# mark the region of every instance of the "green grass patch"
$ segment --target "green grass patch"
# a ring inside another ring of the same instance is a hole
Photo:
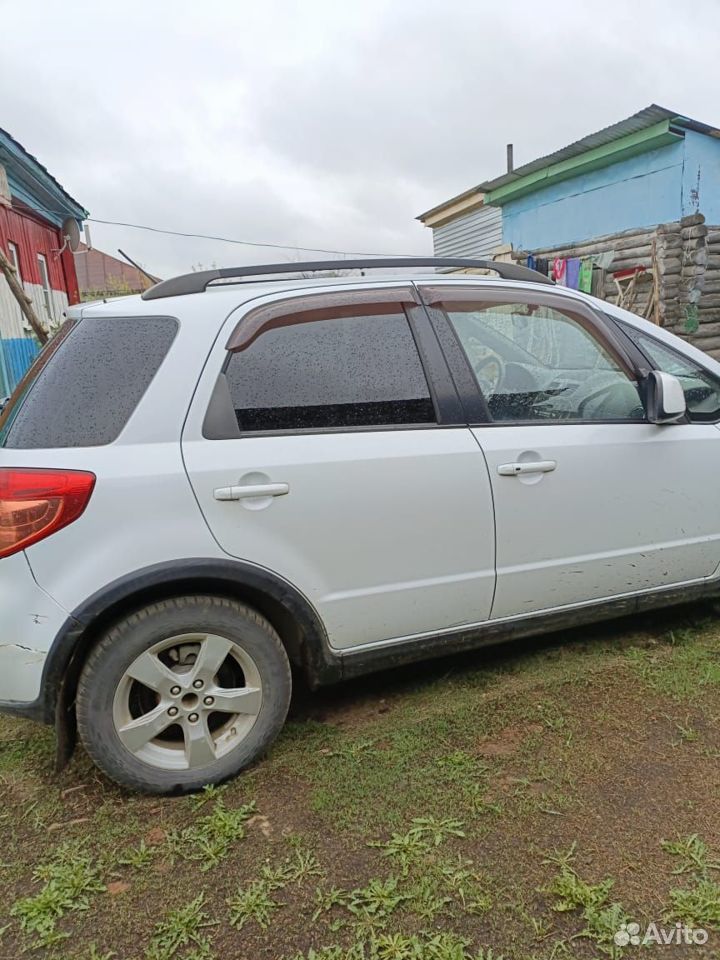
[[[670,893],[670,903],[669,918],[675,920],[679,920],[693,927],[720,927],[720,884],[712,880],[703,878],[697,878],[690,886],[685,888],[673,889]]]
[[[712,623],[700,629],[688,628],[671,631],[664,636],[664,644],[652,647],[634,647],[626,650],[626,657],[636,673],[650,689],[677,702],[694,702],[701,698],[706,690],[720,685],[720,661],[716,625]]]
[[[212,960],[211,941],[206,931],[215,924],[204,910],[205,895],[201,894],[187,905],[170,910],[165,919],[157,924],[146,953],[146,960]]]
[[[673,875],[680,875],[688,873],[692,873],[702,877],[707,877],[709,870],[720,870],[720,861],[712,860],[708,846],[696,833],[691,836],[674,841],[662,840],[661,845],[664,851],[675,857],[679,862],[673,871]]]
[[[542,891],[552,898],[551,909],[560,913],[578,913],[586,925],[574,936],[589,939],[599,951],[614,959],[621,957],[621,950],[614,944],[614,935],[628,919],[627,913],[618,902],[609,903],[608,899],[615,882],[611,877],[593,885],[582,879],[572,865],[575,855],[575,843],[568,852],[549,856],[544,862],[557,865],[558,871],[551,881]]]
[[[58,922],[68,913],[76,911],[87,911],[90,906],[91,895],[103,891],[105,887],[100,878],[100,869],[87,853],[76,845],[62,845],[55,853],[50,861],[36,868],[32,878],[34,882],[44,884],[37,894],[18,900],[11,909],[11,915],[19,920],[22,931],[31,938],[33,947],[48,947],[56,945],[69,935],[56,929]]]
[[[307,953],[298,953],[284,960],[504,960],[503,955],[489,948],[476,951],[470,950],[471,940],[452,933],[406,935],[401,933],[389,934],[372,934],[368,939],[357,942],[350,947],[335,945],[316,950],[311,948]]]
[[[19,724],[7,716],[0,716],[0,775],[38,768],[49,768],[52,764],[55,751],[54,733],[51,727],[38,726],[28,723]]]
[[[284,904],[273,897],[275,893],[282,890],[290,884],[298,884],[322,874],[322,869],[315,855],[310,850],[296,849],[294,856],[277,866],[264,865],[259,878],[253,880],[241,887],[226,901],[230,911],[229,920],[231,926],[241,929],[253,920],[263,931],[269,928],[274,913]]]
[[[208,814],[200,817],[192,824],[179,831],[174,831],[169,834],[167,841],[171,854],[186,860],[200,862],[200,870],[204,872],[218,865],[228,854],[233,845],[246,836],[246,823],[255,812],[256,808],[254,801],[236,808],[227,808],[221,798],[215,801],[212,811]]]

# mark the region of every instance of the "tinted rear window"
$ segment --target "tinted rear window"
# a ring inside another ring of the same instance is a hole
[[[226,374],[237,422],[241,431],[264,431],[436,423],[436,416],[420,358],[405,313],[400,305],[394,305],[395,313],[365,315],[367,305],[357,304],[358,316],[343,315],[310,322],[291,323],[265,332],[244,351],[231,353]]]
[[[177,321],[171,318],[113,318],[69,322],[46,347],[17,389],[0,421],[0,445],[9,448],[55,448],[104,445],[113,442],[123,429],[168,352],[177,330]]]

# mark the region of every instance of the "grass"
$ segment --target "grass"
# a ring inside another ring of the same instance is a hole
[[[100,879],[100,871],[87,853],[80,849],[68,845],[60,847],[49,861],[38,866],[33,873],[32,881],[43,884],[38,893],[18,899],[11,909],[11,915],[18,918],[22,932],[31,936],[33,947],[50,947],[66,938],[68,934],[57,929],[58,922],[70,911],[88,911],[91,896],[106,889]]]
[[[213,923],[204,909],[205,894],[201,894],[188,904],[170,911],[164,920],[157,924],[147,949],[146,960],[172,960],[176,958],[186,960],[211,960],[212,956],[210,940],[205,931],[212,927]]]
[[[558,871],[544,891],[552,898],[551,909],[561,913],[575,913],[581,917],[584,924],[575,937],[586,938],[594,943],[597,949],[613,958],[619,957],[621,952],[614,942],[614,934],[630,919],[621,904],[608,902],[615,881],[610,877],[594,884],[582,880],[571,863],[575,858],[575,843],[566,853],[551,856],[544,862],[558,865]]]
[[[679,920],[693,927],[720,927],[720,883],[707,879],[696,879],[690,887],[672,890],[670,894],[670,909],[668,913],[670,919]]]
[[[712,860],[708,846],[696,833],[691,836],[674,841],[663,840],[661,843],[662,849],[679,860],[678,865],[672,870],[673,875],[693,873],[701,877],[706,878],[710,870],[720,870],[720,862]]]
[[[284,889],[290,884],[296,884],[321,875],[322,871],[318,860],[311,851],[296,848],[294,856],[275,867],[265,864],[262,868],[260,877],[240,888],[226,901],[230,910],[229,923],[238,930],[253,921],[263,930],[268,929],[273,915],[283,904],[273,898],[274,893]]]
[[[670,891],[670,907],[668,911],[668,919],[679,920],[694,927],[720,927],[720,883],[711,878],[711,871],[720,871],[720,861],[714,859],[707,843],[696,834],[674,841],[663,841],[661,845],[664,851],[677,859],[677,865],[672,872],[674,876],[690,876],[691,880],[690,885],[683,888],[675,888]]]
[[[720,947],[720,826],[715,809],[720,783],[720,632],[702,609],[627,622],[414,667],[295,699],[292,719],[269,757],[237,780],[186,799],[131,796],[100,778],[81,751],[61,776],[52,772],[52,737],[45,728],[0,716],[0,867],[5,895],[0,905],[0,960],[27,956],[53,960],[326,960],[587,960],[633,956],[613,938],[623,922],[689,923],[711,931],[707,947],[693,946],[693,958],[714,957]],[[666,948],[648,946],[642,956],[669,956]]]
[[[118,861],[120,865],[132,867],[138,869],[147,867],[152,861],[155,852],[153,848],[147,846],[145,840],[142,839],[138,847],[127,851]]]
[[[261,929],[267,930],[274,913],[282,904],[272,898],[273,887],[264,880],[255,880],[240,890],[233,896],[227,899],[227,903],[230,909],[229,920],[231,926],[241,929],[248,923],[253,921],[259,925]]]
[[[702,697],[708,687],[718,687],[720,683],[720,661],[717,654],[717,648],[712,638],[715,631],[714,623],[710,623],[701,635],[696,628],[685,628],[669,631],[663,638],[665,642],[660,648],[630,648],[626,654],[645,684],[654,691],[664,695],[677,702],[693,703]]]
[[[246,836],[246,824],[256,810],[253,802],[231,809],[227,809],[222,799],[218,797],[211,812],[198,818],[195,822],[181,830],[172,832],[168,838],[169,847],[173,854],[186,860],[200,862],[200,870],[204,872],[218,865],[227,855],[232,845]],[[190,801],[196,809],[201,808],[208,795],[204,794],[200,802],[194,800]]]
[[[470,952],[468,939],[451,934],[441,933],[433,935],[425,935],[381,934],[347,948],[337,945],[316,950],[311,948],[307,953],[298,953],[286,960],[505,960],[504,955],[494,952],[491,948]]]

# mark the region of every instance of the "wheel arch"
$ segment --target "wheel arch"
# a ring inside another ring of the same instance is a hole
[[[223,596],[246,603],[267,619],[279,634],[292,664],[303,671],[311,688],[342,679],[341,659],[331,651],[321,619],[305,596],[291,584],[273,572],[242,561],[200,558],[151,565],[108,584],[73,611],[56,638],[46,660],[42,680],[42,701],[37,712],[46,723],[54,723],[58,737],[58,766],[64,765],[71,754],[75,743],[74,699],[82,666],[96,641],[112,623],[151,602],[189,594]]]

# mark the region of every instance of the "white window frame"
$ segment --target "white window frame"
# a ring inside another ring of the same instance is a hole
[[[18,281],[22,284],[23,282],[20,268],[19,251],[17,244],[12,241],[8,241],[7,245],[8,247],[9,259],[15,269]]]
[[[12,241],[7,241],[8,255],[9,262],[14,266],[16,273],[16,277],[22,288],[24,288],[24,283],[20,267],[19,248],[17,244]],[[16,307],[16,314],[18,319],[22,324],[23,318],[22,311],[18,303]]]
[[[53,323],[55,319],[53,309],[52,292],[50,284],[47,259],[44,254],[38,252],[37,257],[40,270],[41,283],[43,291],[43,296],[45,309],[48,319]]]

